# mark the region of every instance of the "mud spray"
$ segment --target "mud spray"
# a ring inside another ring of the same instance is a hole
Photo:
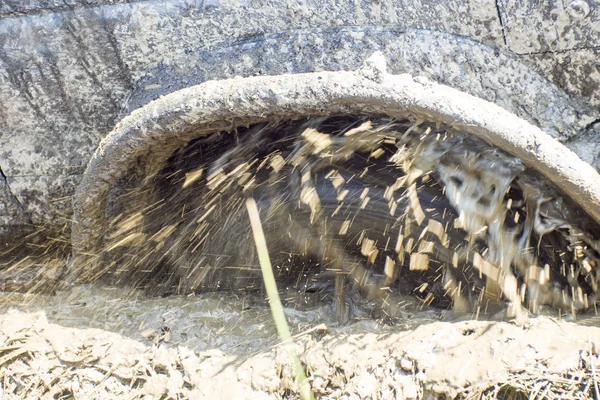
[[[110,222],[101,253],[90,255],[95,262],[75,267],[68,278],[118,289],[114,298],[86,285],[52,298],[45,309],[61,322],[86,318],[86,325],[118,331],[127,336],[151,339],[154,346],[146,367],[116,361],[99,369],[106,377],[97,379],[62,369],[61,376],[79,380],[74,387],[50,373],[52,384],[30,378],[24,385],[18,377],[50,353],[30,343],[26,328],[14,320],[32,318],[42,336],[52,330],[46,319],[15,311],[3,322],[7,341],[0,364],[9,363],[10,390],[17,396],[43,393],[69,397],[81,392],[98,398],[124,395],[123,383],[141,395],[181,397],[228,395],[227,362],[216,363],[222,371],[211,370],[214,387],[205,383],[202,372],[191,372],[189,363],[207,366],[194,355],[177,353],[175,364],[156,353],[178,331],[179,342],[197,350],[210,351],[211,346],[245,349],[236,352],[250,358],[274,340],[274,330],[255,323],[269,318],[260,304],[263,290],[257,254],[245,204],[248,197],[256,200],[276,278],[292,320],[293,330],[318,339],[329,329],[322,325],[305,330],[319,320],[329,324],[377,320],[406,327],[428,321],[467,315],[476,319],[515,317],[550,309],[552,315],[593,311],[597,305],[600,280],[600,227],[570,199],[513,156],[443,124],[367,116],[337,116],[262,123],[228,132],[221,131],[193,140],[172,154],[161,170],[149,176],[128,175],[109,196]],[[423,397],[417,384],[425,382],[415,357],[405,357],[376,380],[372,389],[357,385],[356,392],[373,390],[383,398],[401,393],[408,398]],[[252,389],[285,397],[299,393],[285,361],[272,382],[258,360],[250,361],[250,370],[260,372],[261,379],[251,374]],[[329,376],[305,358],[313,390],[322,395],[342,396],[351,376]],[[65,362],[90,364],[92,359],[106,361],[107,351],[94,347],[93,353],[67,355],[55,352],[48,362],[57,368]],[[140,316],[139,307],[183,314],[178,318]],[[493,398],[507,392],[502,385],[463,394],[484,393]],[[124,339],[105,338],[103,342],[120,341],[113,354],[126,354]],[[587,384],[583,393],[591,393],[594,375],[586,375],[579,385]],[[105,320],[100,322],[95,295],[103,298]],[[182,303],[189,295],[202,297],[203,306]],[[437,392],[455,396],[462,392],[451,385]],[[469,336],[480,328],[466,328],[461,336]],[[228,291],[214,302],[215,291]],[[159,330],[145,327],[163,323]],[[309,340],[303,356],[311,352]],[[32,302],[28,311],[40,309]],[[172,327],[184,321],[188,327]]]
[[[249,197],[258,203],[270,255],[280,286],[294,309],[307,311],[310,293],[317,294],[321,304],[332,304],[329,323],[371,318],[390,324],[405,323],[408,315],[446,309],[455,316],[466,314],[478,319],[506,313],[512,318],[550,306],[559,313],[576,313],[596,306],[599,282],[599,227],[569,199],[523,164],[521,160],[464,133],[439,124],[422,121],[340,116],[263,123],[229,132],[217,132],[187,144],[170,157],[165,167],[154,176],[131,180],[128,188],[112,197],[112,209],[122,212],[113,218],[98,268],[86,270],[79,278],[85,280],[88,273],[118,286],[133,286],[153,295],[198,295],[202,292],[227,289],[248,294],[263,291],[259,263],[245,205]],[[296,382],[294,392],[300,392]]]
[[[154,176],[142,179],[111,200],[119,215],[114,216],[99,267],[85,271],[78,277],[85,281],[108,279],[111,283],[145,288],[150,294],[188,294],[217,289],[260,290],[260,270],[245,206],[245,199],[252,196],[259,205],[276,274],[282,285],[300,290],[326,290],[341,276],[370,300],[378,302],[383,312],[393,317],[397,307],[387,295],[395,290],[413,294],[423,304],[466,312],[485,313],[490,305],[509,304],[508,316],[518,316],[523,304],[534,313],[544,304],[569,313],[595,306],[600,280],[598,226],[565,197],[516,158],[458,131],[426,122],[368,118],[332,117],[260,124],[232,132],[219,132],[192,142],[172,155],[166,167]],[[342,292],[338,286],[338,303],[343,303]]]

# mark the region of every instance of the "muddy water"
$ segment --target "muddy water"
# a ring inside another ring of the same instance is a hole
[[[254,301],[223,292],[200,295],[196,298],[172,297],[165,299],[145,299],[129,293],[88,286],[61,293],[51,298],[14,296],[4,305],[13,304],[0,315],[0,341],[3,345],[0,366],[3,393],[6,399],[41,398],[44,394],[61,393],[63,397],[108,399],[121,398],[255,398],[259,399],[299,398],[293,382],[291,364],[277,338],[266,302],[260,299],[248,309]],[[589,398],[593,396],[594,368],[600,368],[598,317],[591,317],[579,324],[568,323],[557,318],[535,317],[519,326],[513,323],[477,321],[468,316],[462,321],[445,322],[449,314],[443,311],[415,310],[393,326],[377,324],[373,319],[359,319],[340,327],[335,327],[335,316],[330,302],[304,309],[286,307],[285,312],[294,332],[298,352],[309,376],[314,396],[334,399],[351,398],[479,398],[485,390],[487,398],[501,398],[497,392],[507,384],[529,393],[543,393],[542,398]]]
[[[251,195],[258,200],[287,318],[316,393],[338,398],[357,392],[363,397],[397,395],[420,399],[426,391],[451,397],[516,379],[537,384],[539,375],[555,374],[556,384],[548,383],[545,391],[589,394],[595,377],[589,363],[598,364],[598,257],[597,227],[570,202],[514,158],[458,132],[434,124],[363,119],[352,121],[312,121],[286,126],[268,125],[246,132],[246,141],[229,140],[227,152],[218,136],[176,154],[161,175],[127,196],[130,208],[122,207],[107,241],[105,272],[111,279],[92,285],[78,285],[50,296],[1,294],[0,335],[9,351],[29,350],[4,359],[0,371],[14,387],[15,398],[35,390],[47,391],[46,382],[57,382],[85,399],[91,391],[103,399],[143,390],[160,397],[167,386],[172,396],[218,398],[230,397],[234,387],[248,398],[276,398],[295,391],[286,371],[287,358],[279,356],[279,341],[265,296],[261,295],[260,277],[242,200]],[[348,278],[346,323],[340,325],[333,278],[338,273]],[[543,316],[505,324],[507,306],[511,315],[527,316],[521,304]],[[57,367],[42,372],[41,383],[21,379],[40,375],[29,371],[53,359]],[[92,354],[76,369],[69,354]],[[579,382],[565,379],[578,370]],[[185,385],[177,371],[185,370]],[[102,378],[89,378],[91,370]],[[81,387],[71,384],[76,377]]]
[[[259,352],[267,351],[279,342],[267,300],[256,293],[212,292],[192,297],[180,296],[170,296],[165,298],[147,297],[143,292],[89,285],[82,285],[52,296],[13,294],[0,295],[3,313],[12,310],[30,314],[41,313],[52,323],[65,327],[81,329],[96,328],[116,333],[122,336],[150,344],[167,344],[173,346],[182,346],[198,351],[217,349],[221,352],[243,358]],[[321,294],[307,293],[299,295],[296,291],[281,291],[282,299],[287,320],[294,335],[338,329],[342,332],[384,333],[394,329],[409,329],[424,323],[457,318],[451,316],[447,311],[415,306],[416,302],[405,306],[402,318],[397,319],[395,327],[387,326],[373,317],[374,305],[362,299],[356,294],[348,294],[347,301],[352,304],[354,323],[339,326],[332,297]]]
[[[151,203],[159,199],[159,207],[143,207],[139,202],[116,219],[107,252],[107,269],[119,284],[77,286],[56,296],[3,295],[3,307],[16,306],[25,311],[42,310],[51,320],[73,327],[98,327],[136,339],[176,342],[195,349],[239,347],[250,352],[276,340],[269,313],[261,293],[257,261],[243,200],[250,195],[258,200],[286,312],[295,334],[322,323],[328,326],[338,325],[333,275],[347,275],[363,295],[349,289],[344,299],[348,306],[344,320],[377,321],[408,327],[431,320],[465,318],[503,318],[507,302],[510,315],[518,314],[522,303],[534,312],[562,318],[588,319],[593,325],[599,281],[597,228],[569,201],[529,170],[519,160],[486,144],[445,127],[407,121],[331,118],[253,127],[239,137],[225,133],[190,145],[172,157],[170,165],[147,186],[133,187],[138,193],[149,192]],[[131,237],[143,238],[130,247]]]

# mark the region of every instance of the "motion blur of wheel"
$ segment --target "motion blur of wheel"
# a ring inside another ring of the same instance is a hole
[[[439,112],[405,112],[402,117],[387,113],[350,113],[331,110],[287,119],[280,114],[250,122],[189,124],[189,117],[172,119],[171,110],[195,113],[194,107],[176,105],[180,99],[175,96],[149,106],[147,112],[131,115],[98,150],[87,172],[89,179],[80,186],[78,209],[87,219],[76,220],[75,234],[81,232],[80,254],[95,254],[74,264],[73,274],[83,281],[105,279],[114,284],[142,287],[152,294],[190,294],[205,290],[235,289],[259,290],[261,277],[244,201],[251,196],[258,203],[276,275],[283,287],[305,290],[326,289],[336,275],[338,286],[348,281],[367,298],[394,310],[389,293],[411,294],[422,304],[467,311],[486,310],[490,304],[510,303],[509,314],[518,315],[522,302],[535,312],[540,304],[579,311],[595,304],[598,287],[598,224],[594,221],[595,203],[584,199],[595,191],[577,193],[578,187],[560,178],[562,161],[557,162],[555,175],[548,174],[547,160],[564,149],[534,129],[532,134],[539,147],[519,146],[529,129],[524,124],[515,139],[497,134],[471,134],[469,126],[442,115],[445,100],[476,114],[479,109],[469,106],[470,97],[442,96],[431,101]],[[389,84],[374,71],[357,80],[386,88]],[[515,146],[513,155],[482,140],[477,135],[508,148]],[[511,121],[494,119],[500,128],[511,130]],[[193,100],[192,92],[211,92],[202,86],[182,94]],[[249,107],[268,104],[250,96]],[[316,83],[328,90],[328,81],[317,76]],[[247,96],[239,81],[233,81],[237,92]],[[576,173],[596,175],[593,170],[583,168]],[[181,133],[160,145],[173,131]],[[360,101],[351,100],[356,108],[365,108]],[[94,242],[93,252],[84,248]],[[492,129],[484,117],[483,127]]]
[[[141,213],[125,214],[113,221],[115,232],[110,235],[106,266],[114,265],[113,282],[140,285],[157,294],[187,294],[201,290],[236,289],[257,289],[260,285],[260,271],[245,207],[245,198],[254,197],[259,205],[276,274],[282,284],[299,289],[315,287],[335,274],[347,275],[359,286],[378,284],[378,290],[403,290],[416,295],[430,306],[449,307],[453,298],[462,309],[467,298],[472,308],[484,300],[499,302],[505,272],[514,273],[536,301],[566,308],[572,299],[569,283],[584,294],[594,294],[595,274],[581,267],[597,263],[596,242],[588,231],[598,227],[578,224],[583,216],[563,206],[564,200],[527,171],[518,159],[445,127],[386,119],[334,117],[261,124],[229,133],[217,133],[191,142],[171,156],[169,164],[150,180],[150,184],[121,195],[124,200],[142,193]],[[560,269],[575,263],[577,272],[571,279]],[[582,246],[582,253],[564,253],[564,249]],[[583,297],[579,298],[578,308],[585,306]]]

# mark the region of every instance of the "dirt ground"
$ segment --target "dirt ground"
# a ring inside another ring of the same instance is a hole
[[[259,296],[224,292],[192,297],[145,298],[132,292],[89,286],[80,286],[53,296],[3,295],[0,319],[0,384],[2,399],[200,399],[244,399],[299,398],[292,374],[292,364],[279,342],[267,302]],[[577,316],[576,322],[571,315],[551,315],[532,317],[520,323],[453,316],[448,312],[407,307],[406,312],[390,326],[370,317],[371,307],[355,299],[352,321],[342,326],[336,323],[332,301],[309,299],[299,306],[297,297],[284,295],[286,314],[295,338],[298,353],[308,375],[315,397],[332,399],[537,398],[597,398],[600,378],[600,317],[594,314]]]

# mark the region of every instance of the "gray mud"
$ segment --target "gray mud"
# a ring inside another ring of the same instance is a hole
[[[405,120],[384,124],[363,120],[351,128],[328,132],[318,125],[283,135],[276,149],[270,140],[277,124],[248,131],[228,149],[215,141],[219,156],[200,165],[183,152],[184,169],[174,162],[155,175],[141,175],[140,200],[119,192],[116,198],[130,208],[111,210],[114,224],[104,234],[106,254],[115,251],[115,259],[82,271],[88,280],[105,286],[75,286],[50,296],[12,294],[0,300],[5,312],[0,317],[0,377],[6,398],[298,398],[292,364],[281,346],[260,286],[252,247],[242,200],[250,194],[262,200],[271,256],[275,259],[287,316],[299,356],[317,398],[501,398],[527,395],[532,398],[598,398],[600,320],[597,315],[600,255],[597,226],[560,186],[553,186],[525,162],[452,127],[439,123]],[[331,283],[334,274],[345,275],[354,286],[342,300],[348,306],[345,324],[339,324]],[[303,265],[287,260],[293,253],[305,257]],[[371,291],[363,298],[356,293],[369,287]],[[260,162],[254,159],[257,149],[263,151]],[[506,312],[519,318],[507,323]],[[527,318],[527,308],[540,316]],[[229,287],[225,277],[239,280]],[[289,187],[299,192],[287,198]],[[172,199],[171,209],[160,205]],[[294,182],[294,171],[304,171]],[[379,174],[365,173],[374,167]],[[238,290],[205,292],[225,288]]]
[[[244,399],[298,398],[291,362],[279,342],[267,303],[260,296],[235,294],[230,292],[208,293],[193,297],[146,298],[139,293],[82,285],[54,296],[4,295],[0,326],[0,375],[4,398],[167,399],[229,398]],[[393,327],[367,317],[372,307],[367,303],[355,303],[355,319],[343,326],[337,326],[331,301],[326,300],[298,307],[297,299],[283,294],[288,300],[285,310],[297,347],[315,395],[319,398],[373,399],[472,398],[497,398],[512,393],[528,393],[534,398],[591,398],[594,394],[594,383],[600,368],[600,318],[593,313],[578,316],[577,324],[570,315],[560,317],[553,312],[518,323],[472,319],[472,314],[459,317],[440,310],[411,308]]]

